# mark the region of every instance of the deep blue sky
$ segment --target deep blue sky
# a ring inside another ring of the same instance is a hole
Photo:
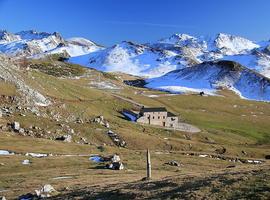
[[[220,32],[230,33],[243,36],[253,40],[266,40],[270,39],[270,0],[0,0],[0,29],[4,29],[14,32],[29,29],[51,32],[58,31],[66,38],[76,36],[82,36],[104,45],[111,45],[124,40],[131,40],[139,42],[154,41],[161,38],[166,37],[174,33],[188,33],[196,36],[201,35],[207,35],[212,36]]]

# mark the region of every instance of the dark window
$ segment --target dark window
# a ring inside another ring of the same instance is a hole
[[[158,116],[158,119],[160,119],[160,116]]]
[[[165,119],[165,116],[163,116],[163,119]]]
[[[154,120],[154,115],[153,118]]]

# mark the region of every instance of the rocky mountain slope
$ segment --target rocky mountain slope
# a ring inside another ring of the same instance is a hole
[[[10,82],[14,84],[22,96],[23,98],[24,103],[29,104],[27,105],[47,106],[51,103],[49,99],[43,95],[38,91],[34,89],[30,86],[27,83],[24,79],[22,74],[22,70],[20,70],[19,66],[16,65],[7,58],[3,56],[0,56],[0,80],[2,80],[6,82]]]
[[[161,77],[146,80],[146,87],[157,89],[165,90],[175,92],[198,92],[202,91],[205,93],[212,95],[216,92],[217,89],[228,89],[233,91],[243,98],[251,99],[255,100],[270,101],[270,79],[267,78],[235,62],[231,61],[219,61],[215,62],[207,62],[191,67],[173,71]]]

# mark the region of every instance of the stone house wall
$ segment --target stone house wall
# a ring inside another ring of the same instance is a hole
[[[177,127],[178,123],[178,117],[176,116],[168,117],[168,112],[144,112],[142,116],[137,119],[137,122],[142,123],[154,125],[170,127]]]

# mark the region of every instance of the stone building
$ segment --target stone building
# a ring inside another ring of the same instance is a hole
[[[166,127],[177,128],[179,123],[179,119],[176,115],[172,113],[167,111],[166,108],[162,107],[157,107],[147,108],[143,107],[140,111],[137,118],[137,122],[146,124],[155,125]]]

